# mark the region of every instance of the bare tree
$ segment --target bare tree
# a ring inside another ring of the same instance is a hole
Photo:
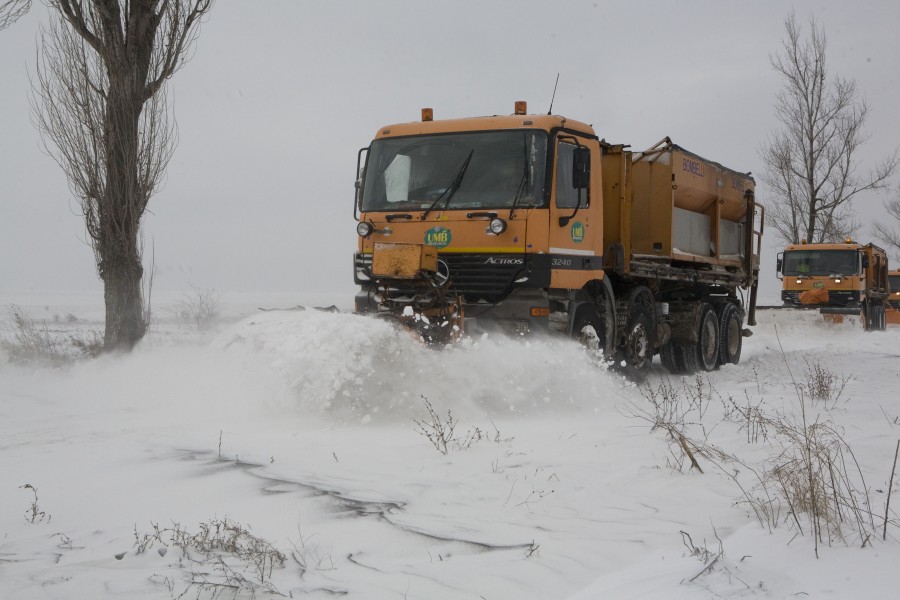
[[[31,5],[31,0],[0,0],[0,30],[4,29],[12,24],[28,12]]]
[[[869,138],[863,129],[869,109],[865,100],[860,98],[854,80],[828,75],[826,58],[826,36],[811,17],[809,36],[805,39],[793,13],[785,19],[785,37],[780,53],[771,59],[773,68],[783,77],[784,86],[777,96],[776,115],[782,126],[759,151],[766,168],[762,177],[775,201],[768,212],[769,222],[787,243],[798,243],[802,238],[812,242],[838,241],[860,229],[861,223],[852,216],[851,201],[862,192],[886,188],[898,164],[898,151],[883,159],[864,175],[860,173],[859,150]]]
[[[900,230],[882,221],[876,221],[873,226],[876,237],[886,244],[893,247],[895,252],[900,253]],[[898,187],[895,193],[895,197],[884,204],[887,214],[900,224],[900,187]]]
[[[198,34],[200,21],[210,10],[213,0],[46,0],[56,16],[41,34],[32,108],[47,150],[66,173],[72,192],[79,202],[104,288],[106,314],[104,344],[106,350],[129,349],[144,336],[147,326],[142,313],[141,280],[143,273],[140,233],[141,219],[162,178],[177,141],[163,84],[183,65]]]

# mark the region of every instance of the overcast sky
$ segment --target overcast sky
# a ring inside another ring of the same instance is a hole
[[[599,136],[643,150],[667,135],[684,147],[740,171],[762,172],[758,150],[776,126],[772,98],[782,83],[770,65],[770,56],[779,50],[784,20],[792,5],[804,27],[812,14],[826,30],[830,73],[854,78],[872,108],[867,130],[872,135],[859,158],[870,163],[894,150],[900,130],[900,6],[897,0],[800,2],[729,0],[634,2],[516,0],[390,1],[219,0],[202,28],[192,59],[170,82],[180,140],[163,188],[152,200],[144,224],[146,259],[155,249],[156,290],[186,290],[191,285],[227,292],[345,291],[352,296],[352,256],[356,240],[351,206],[357,153],[382,125],[419,119],[421,107],[433,107],[436,119],[512,113],[515,100],[527,100],[530,112],[547,112],[558,72],[560,77],[553,112],[593,124]],[[0,34],[0,291],[100,291],[91,249],[85,242],[84,225],[59,167],[42,150],[28,110],[29,70],[34,71],[38,26],[49,18],[45,6],[37,0],[30,14]],[[773,249],[764,264],[762,301],[777,299]],[[881,215],[883,197],[873,194],[858,201],[859,216],[867,223]],[[765,204],[767,191],[760,184],[757,197]]]

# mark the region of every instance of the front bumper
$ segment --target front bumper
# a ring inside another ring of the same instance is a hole
[[[493,303],[482,302],[470,303],[462,301],[462,320],[464,334],[468,336],[479,336],[486,333],[496,333],[513,336],[521,336],[549,332],[549,303],[546,293],[541,289],[515,289],[503,300]],[[355,297],[355,309],[357,313],[378,315],[385,312],[379,303],[374,288],[363,286]]]
[[[797,308],[809,308],[838,307],[859,310],[860,306],[859,299],[859,292],[851,290],[845,291],[839,291],[829,290],[828,302],[821,304],[802,304],[799,299],[800,294],[808,290],[783,290],[781,293],[781,298],[784,305]]]

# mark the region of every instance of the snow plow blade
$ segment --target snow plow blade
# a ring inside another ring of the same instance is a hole
[[[376,286],[377,316],[395,321],[418,336],[426,344],[441,345],[456,341],[461,337],[463,330],[462,299],[449,293],[449,271],[443,263],[437,259],[436,248],[420,244],[376,243],[373,250],[371,276]]]
[[[821,314],[844,315],[852,315],[859,316],[861,313],[861,309],[858,307],[822,307],[819,309]]]

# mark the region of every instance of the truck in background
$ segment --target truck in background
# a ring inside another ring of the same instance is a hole
[[[558,115],[528,115],[524,102],[516,102],[514,114],[435,121],[431,109],[423,109],[421,121],[391,125],[379,129],[372,144],[358,153],[355,211],[359,246],[355,255],[356,311],[397,319],[420,332],[427,341],[444,342],[461,332],[501,331],[512,334],[555,332],[588,340],[635,371],[648,367],[656,353],[672,373],[687,373],[739,362],[743,336],[750,335],[743,322],[754,326],[764,208],[755,203],[753,178],[687,151],[666,138],[642,153],[599,138],[590,125]]]
[[[886,323],[889,325],[896,325],[900,326],[900,270],[895,270],[888,273],[889,286],[890,290],[889,296],[886,305]]]
[[[860,244],[849,238],[843,243],[791,244],[777,258],[777,276],[782,279],[782,300],[785,307],[818,309],[827,318],[839,318],[843,315],[859,315],[864,326],[868,331],[884,330],[886,322],[886,309],[889,290],[888,277],[888,258],[884,250],[873,244]]]

